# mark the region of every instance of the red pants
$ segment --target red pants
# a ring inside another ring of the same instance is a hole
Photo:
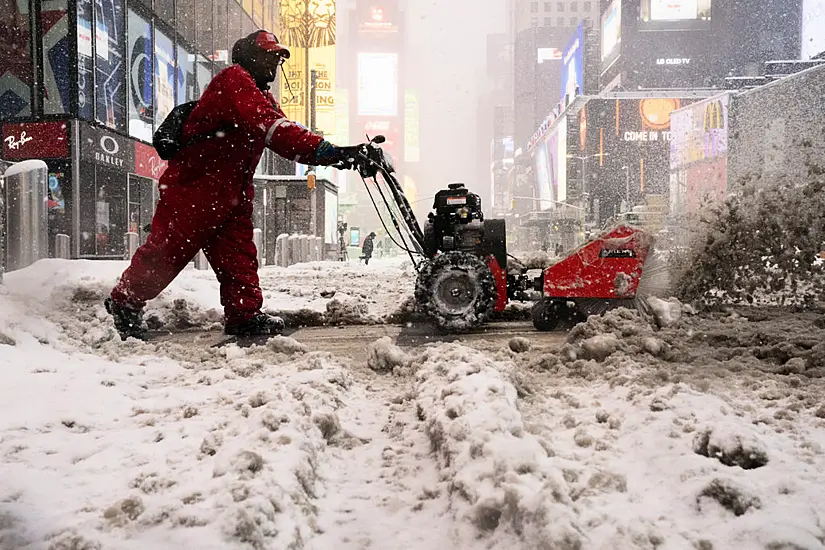
[[[221,303],[224,307],[226,324],[246,321],[259,311],[263,302],[258,275],[257,251],[254,244],[252,218],[254,189],[251,185],[244,191],[215,181],[211,178],[202,178],[194,182],[161,184],[161,195],[147,242],[136,251],[131,263],[110,295],[116,303],[135,308],[143,308],[147,301],[157,297],[192,260],[199,251],[203,250],[220,283]]]

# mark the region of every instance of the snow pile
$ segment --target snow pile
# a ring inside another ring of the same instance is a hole
[[[659,327],[667,328],[677,325],[680,320],[682,312],[682,305],[677,299],[673,298],[666,300],[653,296],[649,296],[646,300],[654,316],[656,322]]]
[[[449,344],[430,349],[425,353],[416,376],[416,403],[442,470],[442,477],[449,480],[450,509],[457,519],[472,526],[479,535],[489,539],[488,547],[555,548],[581,548],[582,535],[570,507],[570,494],[562,472],[548,453],[547,444],[526,431],[517,403],[517,390],[503,375],[499,366],[482,354],[459,345]]]
[[[18,344],[0,353],[0,369],[3,373],[0,456],[4,456],[0,492],[4,521],[0,521],[0,540],[19,550],[42,548],[302,548],[318,531],[316,499],[323,488],[318,473],[325,449],[347,437],[336,415],[352,381],[343,367],[326,354],[306,354],[296,342],[278,338],[270,343],[283,360],[275,364],[268,348],[205,350],[211,356],[197,369],[186,369],[157,357],[146,360],[130,353],[146,345],[122,346],[114,363],[80,353],[63,353],[24,336]],[[30,406],[47,398],[49,407]]]
[[[369,346],[367,366],[374,371],[379,372],[403,372],[403,368],[411,364],[412,358],[398,346],[394,345],[389,337],[386,336],[379,339]]]
[[[825,247],[825,174],[819,167],[811,167],[807,181],[745,182],[732,191],[737,194],[701,223],[687,252],[676,261],[679,273],[677,286],[683,299],[711,304],[725,303],[752,304],[805,304],[825,298],[825,266],[817,259]]]

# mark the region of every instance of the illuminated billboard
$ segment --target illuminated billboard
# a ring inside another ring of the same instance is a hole
[[[724,200],[727,187],[728,119],[728,109],[732,93],[728,92],[693,104],[673,112],[671,116],[670,165],[670,199],[671,211],[676,214],[696,214],[704,207]]]
[[[358,85],[358,116],[394,117],[398,115],[398,102],[399,98],[398,85],[398,55],[393,53],[359,53],[357,59]]]
[[[641,19],[642,27],[658,29],[700,28],[706,27],[711,18],[712,0],[641,0]]]
[[[602,61],[606,64],[617,56],[621,41],[621,0],[613,0],[610,6],[605,12],[602,17],[602,50],[601,55]]]
[[[336,53],[336,0],[285,0],[280,3],[280,40],[290,48],[291,57],[284,67],[286,78],[281,78],[280,98],[283,109],[289,118],[310,127],[307,105],[310,103],[312,70],[316,75],[314,112],[315,116],[315,130],[331,135],[336,134],[335,91]],[[310,71],[307,75],[307,66]]]
[[[584,72],[583,68],[584,62],[584,24],[582,21],[579,25],[571,41],[568,45],[563,54],[562,84],[562,93],[561,98],[563,102],[567,96],[571,100],[577,95],[581,95],[583,91]]]

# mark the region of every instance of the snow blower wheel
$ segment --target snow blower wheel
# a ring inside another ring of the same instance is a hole
[[[540,331],[552,331],[557,327],[560,321],[562,313],[566,307],[564,301],[545,298],[543,298],[535,303],[531,311],[533,324],[536,329]]]
[[[497,297],[497,289],[491,270],[480,257],[466,252],[451,251],[441,254],[423,265],[417,280],[415,295],[417,304],[434,322],[438,328],[445,332],[458,332],[465,331],[484,324],[488,319],[494,308]]]

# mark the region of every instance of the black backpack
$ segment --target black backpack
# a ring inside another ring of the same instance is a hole
[[[179,105],[173,108],[169,114],[153,135],[153,145],[162,160],[169,160],[173,158],[177,152],[184,148],[189,143],[183,143],[182,138],[184,124],[196,106],[198,101],[191,101]]]

